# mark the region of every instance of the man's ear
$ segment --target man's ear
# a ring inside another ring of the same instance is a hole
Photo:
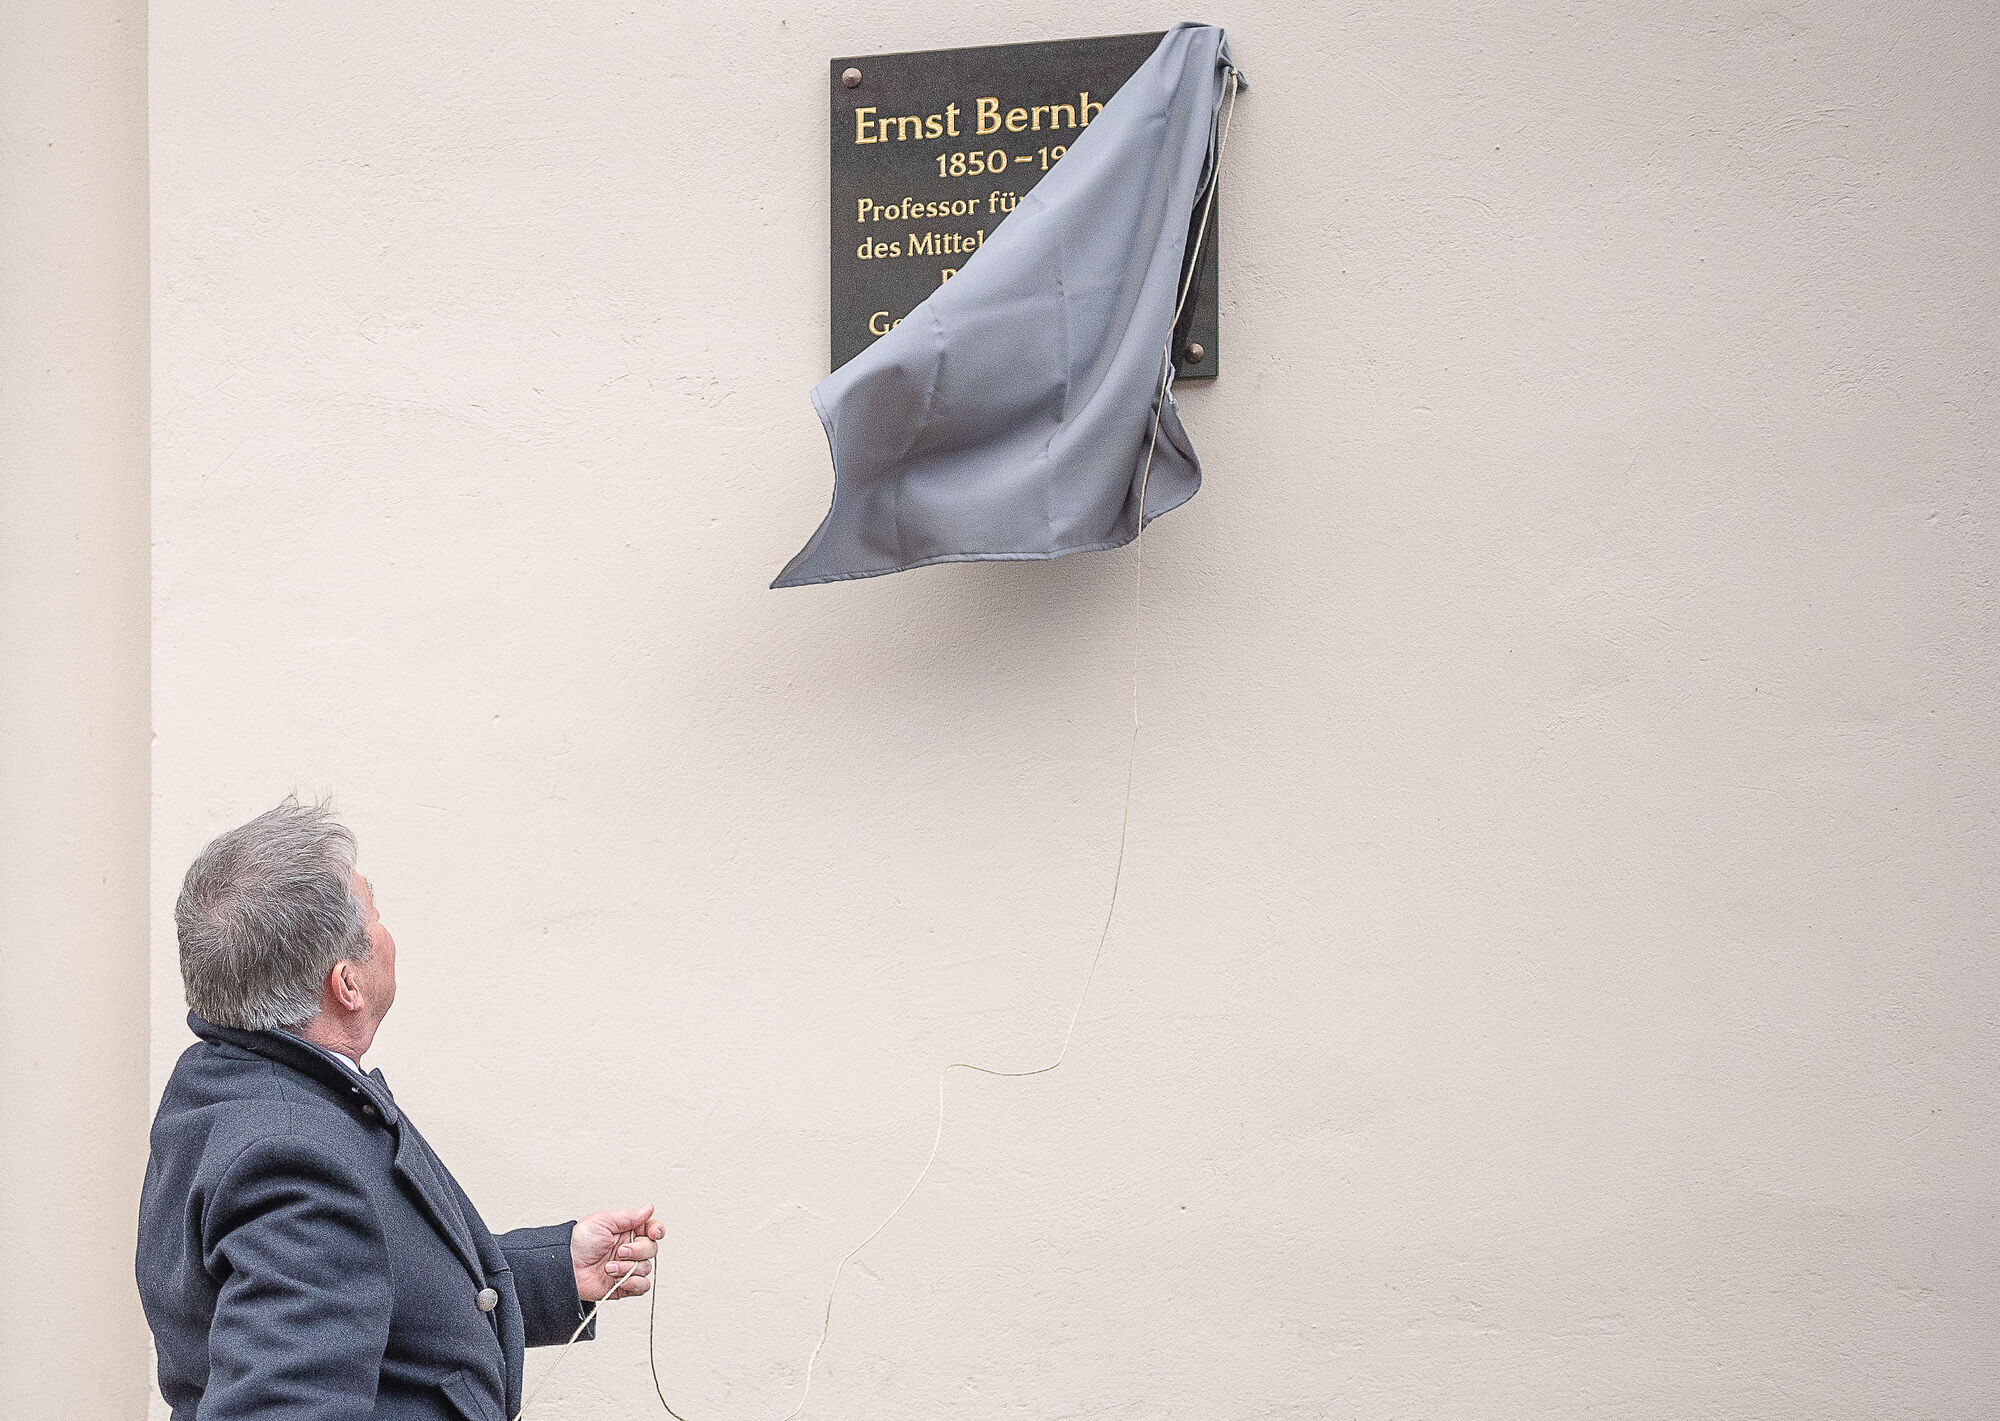
[[[342,959],[334,964],[329,970],[325,985],[328,999],[343,1010],[350,1012],[359,1010],[364,1004],[359,975],[352,960]]]

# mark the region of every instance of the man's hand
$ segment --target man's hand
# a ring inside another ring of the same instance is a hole
[[[638,1208],[606,1211],[586,1215],[575,1224],[571,1236],[570,1250],[578,1296],[585,1302],[595,1302],[612,1297],[636,1296],[648,1292],[658,1242],[664,1235],[664,1226],[652,1218],[653,1205]],[[637,1269],[628,1280],[618,1283],[637,1262]]]

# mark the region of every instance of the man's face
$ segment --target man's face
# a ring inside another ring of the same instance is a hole
[[[393,1003],[396,986],[395,969],[396,949],[393,937],[377,913],[370,883],[356,870],[352,880],[353,891],[364,908],[367,937],[370,945],[369,960],[356,964],[362,974],[365,994],[372,1009],[374,1021],[378,1024]]]

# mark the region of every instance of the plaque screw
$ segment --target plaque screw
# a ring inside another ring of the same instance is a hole
[[[1190,343],[1185,350],[1185,355],[1188,362],[1192,364],[1200,364],[1205,357],[1205,348],[1199,343]]]
[[[858,68],[850,67],[843,72],[841,77],[843,85],[851,89],[860,85],[862,78],[861,72]]]

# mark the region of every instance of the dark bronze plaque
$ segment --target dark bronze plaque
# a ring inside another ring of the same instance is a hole
[[[1156,32],[1050,42],[841,58],[830,61],[831,159],[831,359],[836,368],[858,354],[954,274],[1127,78],[1154,52],[1162,36]],[[1217,374],[1216,215],[1212,210],[1193,289],[1175,335],[1177,377],[1206,379]],[[1197,345],[1203,358],[1187,359]]]

